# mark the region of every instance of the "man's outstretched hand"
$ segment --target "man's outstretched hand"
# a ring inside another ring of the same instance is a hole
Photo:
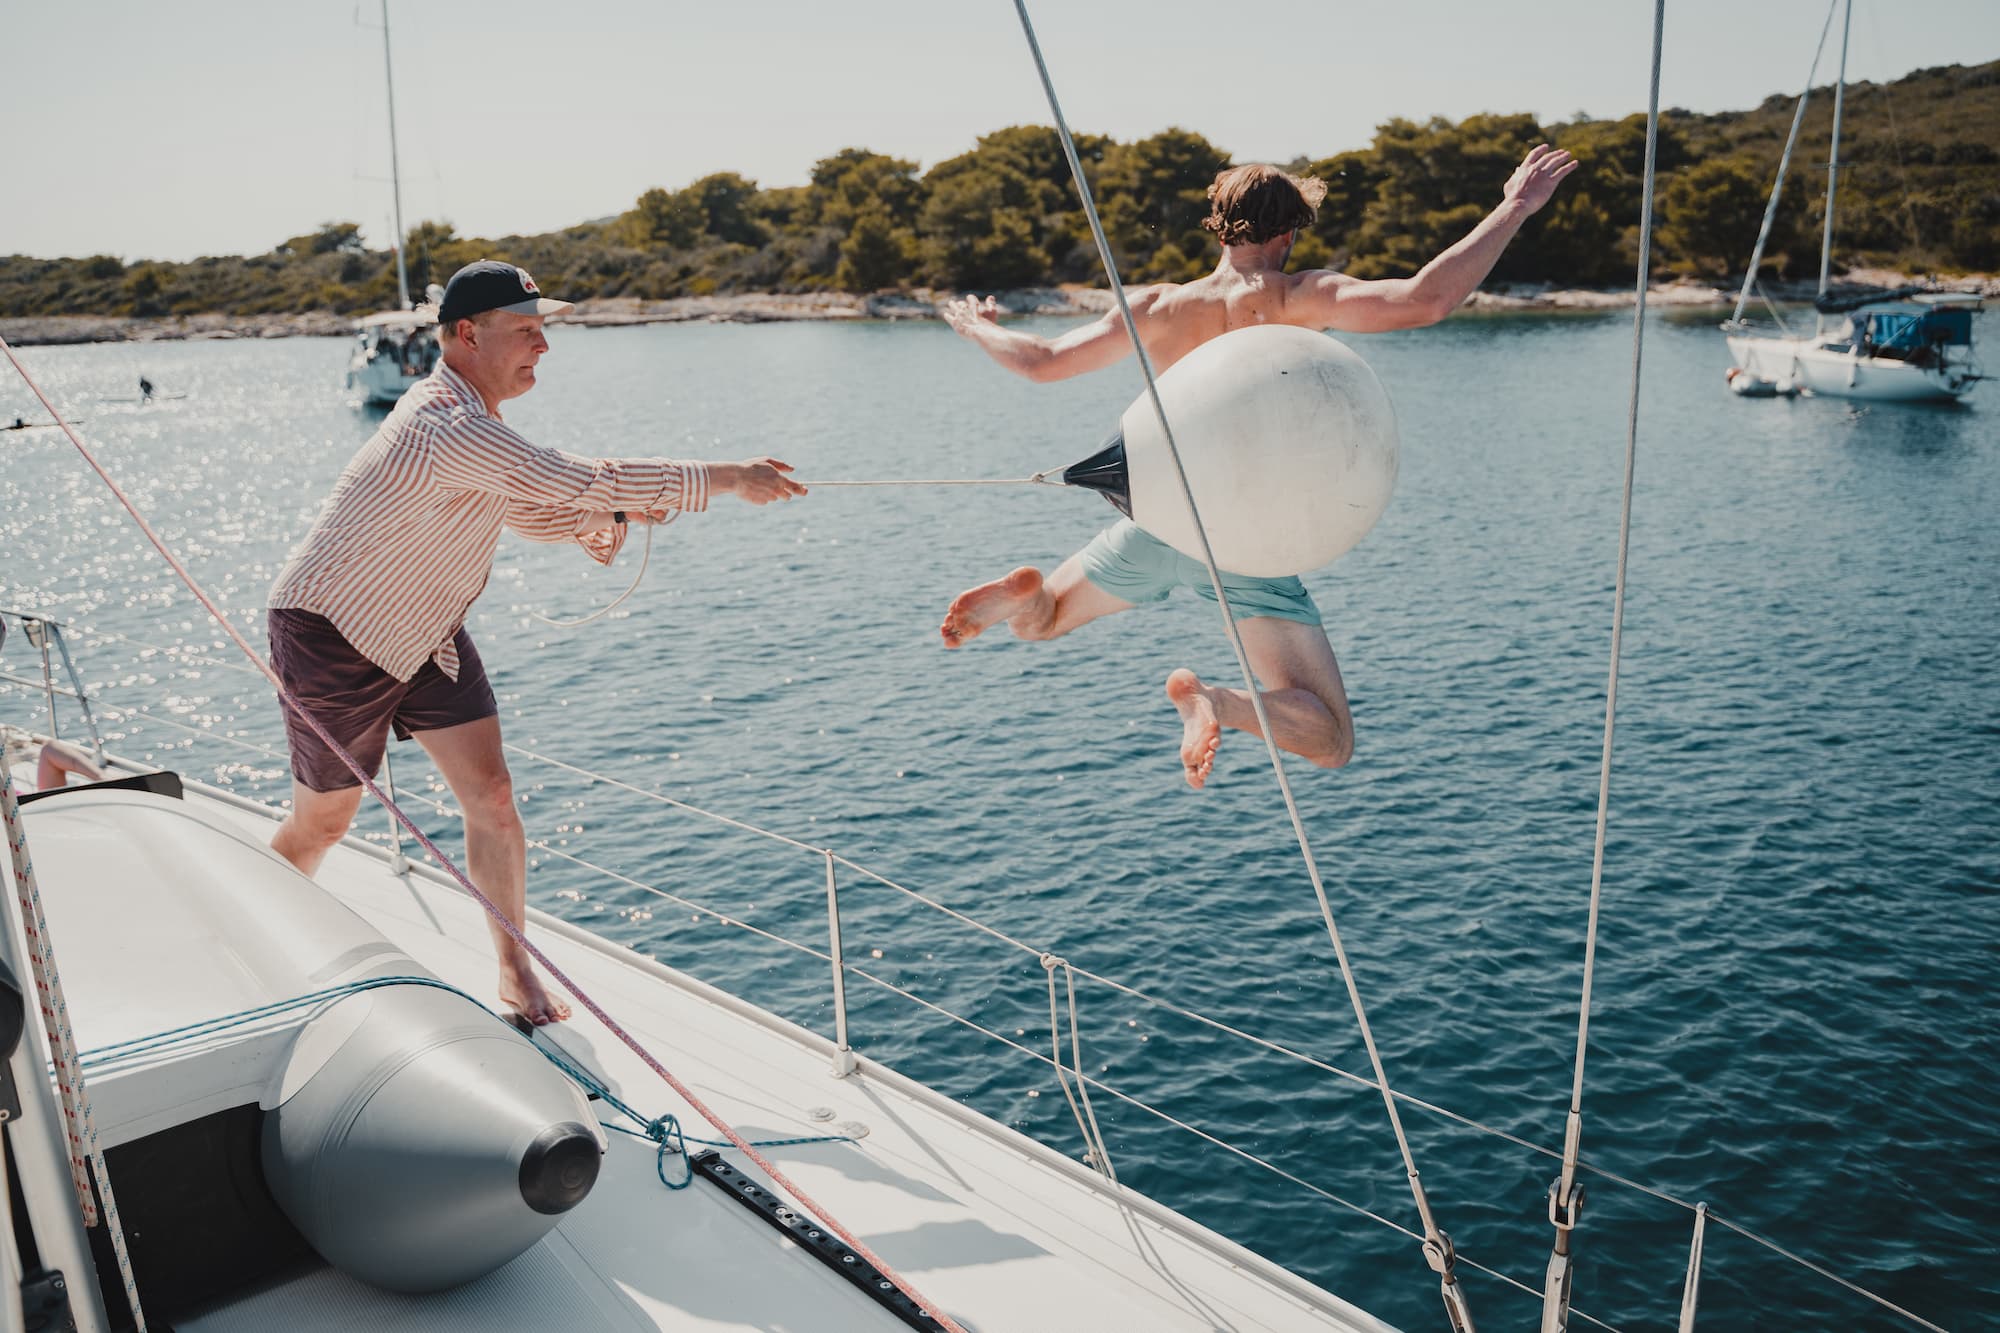
[[[1532,148],[1507,183],[1504,192],[1506,200],[1520,202],[1531,213],[1540,209],[1552,196],[1558,184],[1580,165],[1571,154],[1544,143]]]
[[[967,335],[982,322],[998,324],[999,310],[995,298],[990,295],[984,298],[969,295],[955,298],[947,302],[942,309],[942,317],[949,326],[962,335]]]
[[[712,491],[732,493],[752,505],[762,505],[807,494],[807,488],[786,475],[793,471],[792,466],[772,458],[762,457],[738,463],[714,463],[709,465],[710,483]]]

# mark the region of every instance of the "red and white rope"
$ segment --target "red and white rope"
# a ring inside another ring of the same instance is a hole
[[[10,774],[0,765],[0,822],[4,822],[30,963],[61,1100],[71,1175],[86,1231],[97,1226],[98,1212],[89,1177],[94,1173],[104,1208],[107,1228],[138,1333],[146,1333],[146,1325],[109,1175],[100,1151],[46,918]]]

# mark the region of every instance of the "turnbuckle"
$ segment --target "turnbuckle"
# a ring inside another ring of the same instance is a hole
[[[1426,1262],[1434,1271],[1448,1280],[1452,1280],[1455,1261],[1455,1248],[1448,1235],[1440,1230],[1423,1241],[1422,1248]]]
[[[1567,1200],[1562,1198],[1562,1179],[1559,1175],[1552,1180],[1549,1193],[1549,1221],[1566,1242],[1568,1232],[1579,1224],[1584,1197],[1584,1188],[1580,1180],[1573,1183]]]
[[[1456,1257],[1455,1248],[1448,1235],[1440,1230],[1436,1230],[1421,1243],[1426,1262],[1441,1278],[1441,1295],[1454,1333],[1477,1333],[1463,1285],[1457,1282],[1454,1272]]]

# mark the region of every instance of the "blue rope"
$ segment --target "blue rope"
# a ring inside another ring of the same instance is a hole
[[[458,995],[489,1013],[482,1003],[467,993],[438,979],[419,976],[387,976],[354,981],[246,1010],[119,1042],[110,1043],[79,1052],[79,1060],[86,1065],[172,1046],[328,1000],[379,988],[398,985],[425,986]]]
[[[493,1012],[475,997],[439,979],[411,974],[361,979],[246,1010],[79,1052],[79,1063],[85,1067],[182,1044],[271,1017],[378,988],[402,985],[429,987],[460,996],[489,1015]],[[725,1140],[713,1140],[685,1135],[676,1116],[669,1114],[650,1119],[616,1096],[600,1079],[537,1034],[529,1042],[573,1082],[643,1129],[637,1130],[599,1120],[604,1129],[656,1143],[656,1174],[668,1190],[685,1189],[694,1175],[687,1144],[721,1148],[734,1146]],[[827,1135],[755,1141],[750,1145],[758,1148],[855,1141],[850,1135]],[[669,1155],[681,1160],[679,1181],[667,1177]]]
[[[546,1044],[538,1040],[534,1044],[571,1079],[644,1130],[636,1130],[600,1121],[607,1130],[650,1141],[657,1145],[656,1172],[662,1184],[670,1190],[684,1189],[691,1183],[694,1171],[686,1144],[722,1148],[734,1146],[727,1141],[706,1139],[685,1134],[676,1116],[667,1114],[650,1120],[619,1098],[586,1069],[572,1061],[551,1043]],[[752,1147],[763,1148],[834,1142],[854,1142],[850,1135],[826,1135],[768,1140],[749,1141]],[[670,1179],[666,1173],[669,1155],[677,1156],[681,1163],[680,1179]]]

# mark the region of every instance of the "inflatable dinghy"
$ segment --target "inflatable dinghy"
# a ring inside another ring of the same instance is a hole
[[[492,1272],[531,1247],[589,1194],[605,1144],[585,1096],[524,1037],[472,999],[444,986],[377,931],[213,807],[173,800],[179,784],[135,791],[112,784],[51,792],[23,808],[63,979],[141,1288],[151,1309],[172,1310],[316,1254],[358,1280],[400,1292],[440,1291]]]

